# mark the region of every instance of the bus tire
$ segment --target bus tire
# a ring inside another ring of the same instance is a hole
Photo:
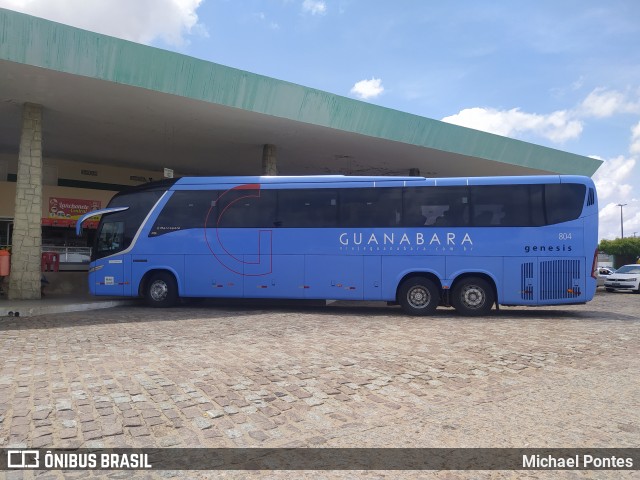
[[[452,304],[458,313],[465,316],[480,316],[487,315],[490,311],[495,301],[495,297],[493,289],[489,282],[479,277],[469,277],[463,279],[456,283],[452,293]]]
[[[166,272],[157,272],[150,277],[146,285],[145,292],[145,299],[148,306],[161,308],[174,306],[178,300],[178,292],[177,283],[174,276],[170,273]]]
[[[416,316],[433,314],[440,302],[440,293],[438,287],[430,279],[423,277],[412,277],[402,282],[398,290],[398,302],[405,313]]]

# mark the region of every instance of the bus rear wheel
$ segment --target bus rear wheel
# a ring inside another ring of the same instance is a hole
[[[487,281],[481,278],[475,277],[471,277],[463,279],[456,284],[452,293],[452,303],[457,312],[462,315],[469,316],[480,316],[487,315],[490,311],[495,301],[495,297],[493,289]]]
[[[146,285],[145,292],[145,299],[147,304],[152,307],[170,307],[176,304],[178,299],[178,294],[177,283],[174,276],[167,272],[159,272],[152,275]]]
[[[434,313],[440,301],[439,288],[430,280],[423,277],[415,277],[405,280],[400,286],[398,292],[398,301],[406,314],[413,315],[428,315]]]

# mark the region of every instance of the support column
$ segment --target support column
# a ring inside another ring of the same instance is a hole
[[[33,104],[23,104],[23,119],[19,151],[13,233],[11,264],[11,270],[8,295],[10,299],[41,299],[41,245],[42,241],[41,228],[42,200],[42,106]]]
[[[271,144],[266,144],[263,146],[262,163],[262,175],[273,176],[277,176],[276,146]]]

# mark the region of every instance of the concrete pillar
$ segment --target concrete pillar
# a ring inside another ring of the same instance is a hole
[[[266,144],[263,146],[262,163],[262,175],[273,176],[277,176],[276,146],[271,144]]]
[[[19,150],[11,262],[11,270],[8,295],[10,299],[39,299],[41,295],[41,244],[42,240],[41,229],[42,199],[42,106],[33,104],[23,104],[23,120]]]

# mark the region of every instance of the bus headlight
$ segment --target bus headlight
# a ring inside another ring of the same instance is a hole
[[[91,273],[99,270],[103,268],[105,266],[103,265],[98,265],[91,268],[90,268],[88,272]]]

